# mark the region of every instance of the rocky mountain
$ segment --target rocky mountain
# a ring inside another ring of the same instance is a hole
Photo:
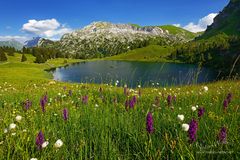
[[[41,38],[38,42],[36,46],[41,47],[53,47],[55,44],[55,42],[51,40],[43,38]]]
[[[239,35],[240,37],[240,0],[231,0],[227,6],[214,18],[214,20],[213,24],[208,27],[206,31],[200,38],[201,39],[205,39],[213,36],[219,33],[224,33],[228,35]]]
[[[0,47],[3,46],[13,47],[17,50],[21,50],[23,48],[23,44],[13,39],[14,40],[6,41],[0,41]]]
[[[43,38],[39,37],[34,37],[30,40],[26,41],[25,40],[24,47],[29,48],[38,46],[39,41]]]
[[[67,54],[75,55],[80,58],[89,58],[96,57],[109,56],[125,52],[132,49],[144,47],[150,44],[167,45],[175,43],[184,42],[189,40],[189,38],[185,38],[183,34],[179,35],[180,34],[174,34],[170,33],[167,29],[155,26],[140,27],[140,26],[129,24],[114,24],[106,22],[94,22],[80,30],[77,30],[71,33],[64,35],[59,42],[56,43],[57,48],[64,53]]]

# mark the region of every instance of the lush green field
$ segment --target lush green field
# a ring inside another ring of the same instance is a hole
[[[158,62],[171,62],[171,60],[167,59],[168,58],[166,57],[170,55],[173,48],[169,46],[168,46],[150,45],[149,46],[137,49],[132,50],[125,53],[110,57],[104,59],[111,60],[118,60],[135,61],[141,61]]]
[[[78,62],[81,60],[71,59],[67,59],[67,63],[64,62],[64,59],[61,58],[57,59],[48,60],[47,62],[43,64],[39,64],[33,63],[35,61],[35,57],[31,55],[26,54],[27,60],[26,62],[20,62],[21,60],[21,54],[16,53],[15,56],[8,56],[8,61],[6,62],[0,62],[0,70],[1,80],[4,81],[12,81],[20,83],[30,79],[40,80],[41,79],[47,79],[51,78],[51,76],[48,72],[44,72],[45,69],[55,68],[55,67],[67,65],[69,63]]]
[[[201,32],[197,33],[194,33],[184,29],[180,27],[178,27],[171,25],[165,25],[161,26],[158,26],[161,28],[165,30],[168,30],[170,34],[177,35],[181,35],[185,37],[186,39],[191,40],[198,36],[202,34]]]
[[[26,159],[35,158],[44,160],[49,159],[156,159],[209,159],[213,158],[240,159],[240,114],[239,110],[240,100],[240,81],[225,81],[202,85],[162,88],[126,89],[126,95],[123,88],[106,85],[74,84],[56,82],[48,79],[49,75],[43,71],[43,69],[64,64],[62,59],[52,60],[40,65],[32,63],[34,57],[28,57],[29,61],[24,63],[18,62],[17,57],[12,57],[9,63],[0,64],[0,150],[0,159]],[[198,123],[198,128],[196,134],[196,141],[192,143],[189,142],[188,132],[182,129],[182,123],[189,124],[193,117]],[[36,143],[36,137],[41,130],[45,138],[40,140],[50,143],[44,148],[38,149]],[[153,118],[153,129],[151,134],[146,131],[146,116],[151,111]],[[218,138],[219,133],[222,127],[227,127],[227,135],[225,143],[221,143]],[[225,112],[223,108],[223,102],[230,92],[232,96],[231,100]],[[132,101],[135,95],[136,101],[132,108],[124,106],[127,99]],[[201,118],[198,117],[198,108],[205,107],[205,112]],[[176,96],[176,100],[172,99],[168,105],[167,96]],[[26,110],[26,100],[32,101],[32,105]],[[65,113],[65,121],[63,114],[63,108],[68,109],[68,117]],[[64,145],[54,143],[60,138]],[[185,115],[182,121],[178,119],[178,115]],[[44,105],[40,106],[40,99],[44,98]],[[191,110],[193,106],[197,107],[195,111]],[[44,107],[45,112],[41,111]]]

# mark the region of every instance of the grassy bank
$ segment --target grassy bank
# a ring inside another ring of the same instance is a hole
[[[8,61],[6,62],[0,63],[0,70],[1,80],[4,81],[13,81],[17,83],[21,83],[19,81],[38,80],[44,80],[48,79],[52,77],[52,75],[47,72],[44,71],[44,70],[61,66],[64,66],[68,64],[76,62],[80,62],[80,60],[74,59],[66,59],[66,63],[65,61],[64,63],[65,59],[61,58],[49,60],[45,63],[44,64],[40,64],[32,63],[35,61],[35,57],[31,55],[26,54],[27,60],[26,62],[20,62],[21,60],[21,54],[16,53],[15,56],[8,56]]]
[[[63,64],[64,59],[51,60],[44,64],[33,64],[34,57],[28,56],[28,61],[23,63],[19,62],[19,54],[15,57],[10,57],[9,62],[0,64],[0,151],[0,159],[24,159],[37,158],[38,160],[53,159],[169,159],[205,159],[212,158],[238,159],[240,147],[240,114],[239,110],[240,100],[240,81],[225,81],[208,84],[178,87],[160,88],[161,87],[150,88],[126,89],[124,94],[124,89],[107,85],[75,84],[57,82],[47,79],[51,76],[43,70]],[[189,124],[192,119],[196,120],[198,124],[196,135],[196,141],[189,143],[189,132],[182,130],[182,124],[185,123]],[[49,143],[46,147],[41,149],[36,146],[36,137],[41,130],[45,140]],[[149,112],[152,112],[153,123],[152,134],[148,133],[146,129],[146,117]],[[227,133],[226,142],[219,140],[219,133],[222,127],[227,128]],[[230,92],[232,96],[226,110],[223,109],[223,102]],[[198,110],[203,106],[205,111],[201,118],[198,115]],[[63,142],[62,146],[54,144],[59,138]],[[68,116],[63,116],[63,109],[68,110]],[[126,107],[126,101],[132,101],[131,106]],[[183,120],[177,119],[178,115],[185,115]],[[43,105],[40,105],[40,99],[44,100]],[[28,99],[32,104],[27,106]],[[68,60],[68,62],[75,62],[75,60]],[[167,102],[169,96],[173,97]],[[10,125],[12,123],[17,125]]]
[[[115,56],[104,58],[107,60],[117,60],[132,61],[136,61],[153,62],[176,62],[178,61],[173,61],[167,58],[171,53],[171,51],[174,49],[170,46],[165,46],[153,45],[149,45],[149,46],[137,49],[131,50],[125,53],[120,54]]]

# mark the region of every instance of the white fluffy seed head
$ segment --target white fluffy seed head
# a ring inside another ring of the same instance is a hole
[[[17,122],[20,122],[22,120],[22,116],[18,115],[17,115],[15,119],[16,119]]]
[[[63,145],[63,143],[61,139],[59,139],[55,142],[54,147],[59,148]]]
[[[16,124],[12,123],[9,125],[9,130],[12,130],[16,128]]]
[[[207,92],[208,91],[208,87],[206,86],[204,86],[204,91]]]
[[[196,111],[196,107],[194,106],[191,108],[193,112]]]
[[[182,124],[182,128],[184,131],[188,131],[189,129],[189,125],[187,124]]]
[[[178,120],[183,121],[184,119],[184,115],[179,115],[177,116]]]
[[[48,145],[49,143],[50,142],[46,141],[42,144],[42,148],[46,148]]]

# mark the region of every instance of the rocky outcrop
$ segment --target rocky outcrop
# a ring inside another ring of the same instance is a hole
[[[159,27],[139,27],[129,24],[114,24],[106,22],[94,22],[80,30],[75,31],[71,33],[64,35],[59,42],[59,48],[62,52],[66,54],[77,55],[81,58],[88,57],[86,58],[104,56],[109,56],[125,52],[132,49],[143,47],[151,43],[157,43],[161,45],[167,44],[171,44],[175,42],[185,41],[179,38],[175,35],[171,35],[167,30],[164,30]]]

